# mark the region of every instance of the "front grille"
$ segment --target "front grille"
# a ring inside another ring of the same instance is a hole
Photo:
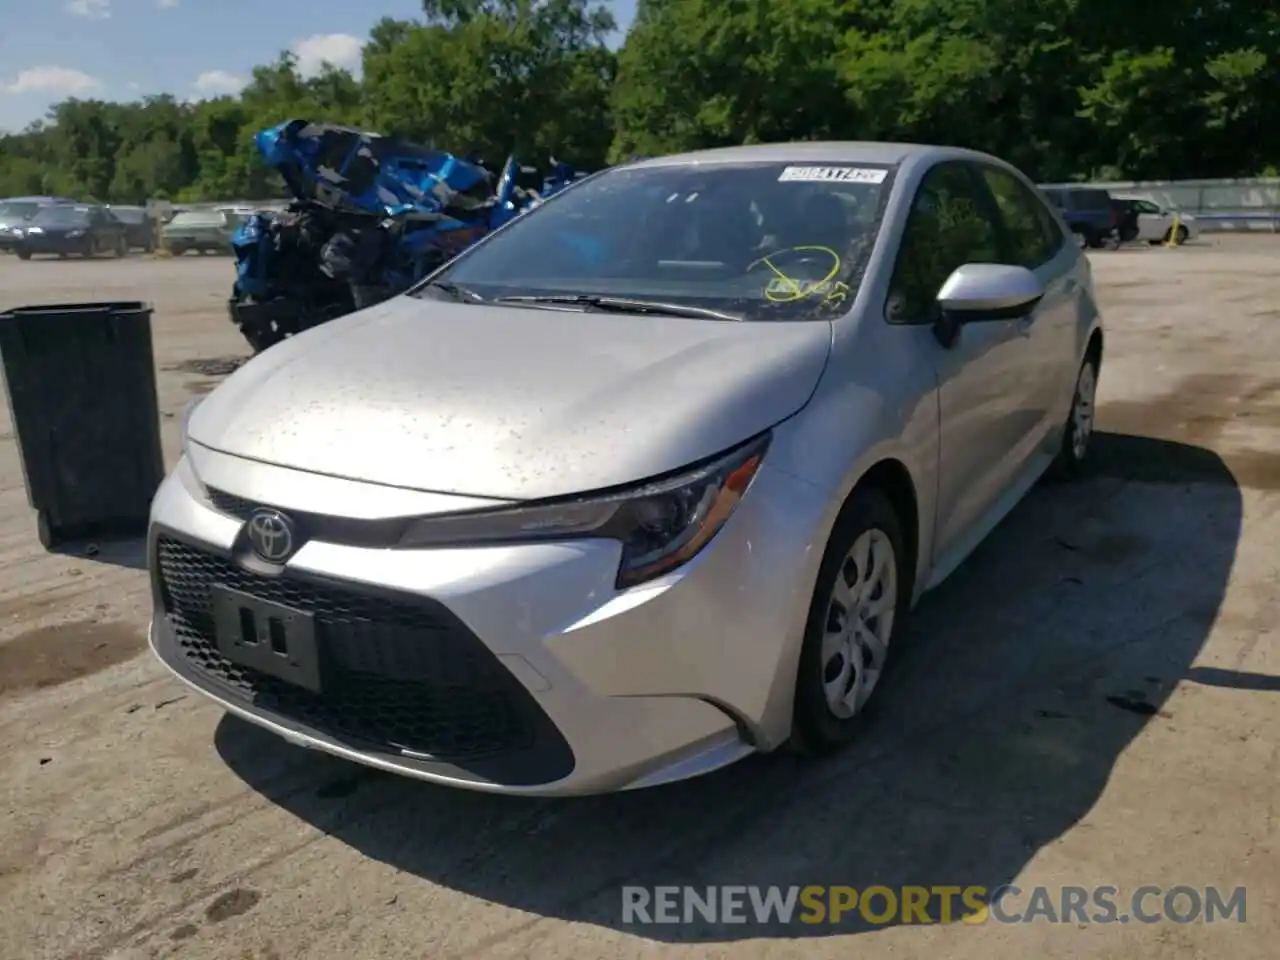
[[[162,535],[157,542],[157,567],[168,621],[185,662],[200,677],[231,698],[260,707],[338,739],[352,740],[394,753],[408,751],[454,762],[502,754],[529,746],[540,711],[531,696],[468,629],[442,607],[428,600],[385,599],[309,580],[256,575],[223,558]],[[317,694],[228,661],[216,647],[210,590],[215,584],[313,614],[324,668],[324,693]]]
[[[207,488],[207,493],[210,503],[220,512],[241,520],[246,520],[258,505],[248,499],[214,488]]]

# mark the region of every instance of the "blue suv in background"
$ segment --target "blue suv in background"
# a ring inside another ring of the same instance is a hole
[[[1042,187],[1041,192],[1052,204],[1058,208],[1080,247],[1096,249],[1104,246],[1108,240],[1115,238],[1119,222],[1109,191],[1101,188],[1083,187]]]

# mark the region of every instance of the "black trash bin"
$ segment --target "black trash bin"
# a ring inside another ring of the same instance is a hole
[[[110,302],[21,307],[0,314],[0,349],[9,408],[21,456],[28,501],[37,512],[38,536],[47,550],[64,541],[98,537],[143,535],[151,502],[164,473],[150,321],[153,309],[142,302]]]

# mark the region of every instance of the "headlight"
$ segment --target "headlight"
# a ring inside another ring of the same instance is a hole
[[[180,450],[185,452],[188,441],[188,429],[190,419],[195,409],[204,397],[195,397],[188,401],[180,414],[179,423]]]
[[[769,444],[770,434],[764,434],[712,460],[668,478],[651,481],[635,488],[585,497],[516,507],[425,518],[412,522],[399,542],[404,547],[455,546],[597,538],[615,539],[623,545],[622,557],[616,581],[618,588],[630,587],[663,575],[692,559],[724,526],[755,477]]]

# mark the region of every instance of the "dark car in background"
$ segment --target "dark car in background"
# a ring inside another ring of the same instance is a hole
[[[106,208],[110,214],[125,225],[127,242],[130,249],[140,249],[150,253],[155,249],[159,227],[156,219],[150,215],[145,207],[126,205],[110,205]]]
[[[1117,236],[1118,217],[1109,192],[1105,189],[1093,187],[1041,187],[1041,193],[1058,208],[1080,247],[1100,248]]]
[[[20,228],[45,206],[60,203],[74,203],[73,199],[48,196],[25,196],[0,199],[0,253],[13,251],[16,245]]]
[[[111,253],[121,258],[128,252],[127,227],[100,205],[86,204],[56,204],[42,208],[19,229],[15,250],[20,259],[27,260],[37,254],[53,254],[63,257],[74,255],[89,257],[102,253]]]

